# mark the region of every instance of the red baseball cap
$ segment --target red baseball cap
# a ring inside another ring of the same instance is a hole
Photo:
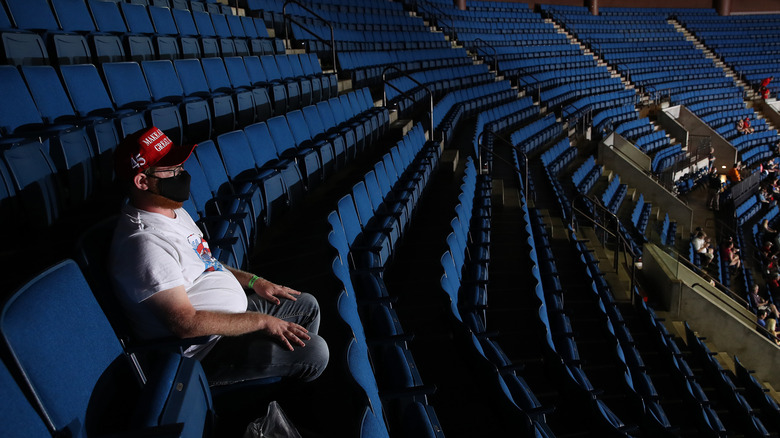
[[[158,128],[152,127],[142,129],[127,136],[119,145],[115,153],[115,170],[118,178],[129,179],[151,167],[161,167],[176,166],[184,163],[189,157],[197,144],[187,146],[183,145],[177,146]]]

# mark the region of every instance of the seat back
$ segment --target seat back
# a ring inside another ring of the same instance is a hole
[[[9,12],[13,20],[18,28],[31,31],[56,31],[60,29],[49,5],[46,0],[7,0],[6,3]]]
[[[29,229],[42,229],[51,225],[58,219],[61,213],[62,200],[59,185],[56,180],[56,169],[41,143],[30,143],[22,146],[9,149],[3,151],[3,158],[8,166],[9,176],[17,196],[24,217],[23,221]]]
[[[174,21],[172,12],[169,8],[153,6],[149,6],[149,15],[157,35],[179,36],[179,32]]]
[[[134,34],[151,35],[155,34],[155,29],[153,25],[146,6],[123,2],[119,4],[129,31]]]
[[[138,63],[134,62],[122,62],[118,63],[106,63],[102,65],[103,72],[105,77],[112,100],[118,109],[130,108],[133,109],[140,109],[144,108],[151,103],[151,95],[144,76]]]
[[[54,11],[61,26],[62,30],[70,32],[94,32],[96,29],[86,4],[84,0],[51,0]]]
[[[43,121],[33,99],[18,70],[14,66],[7,65],[5,66],[0,66],[0,98],[5,102],[13,102],[13,105],[9,104],[0,106],[0,132],[4,136],[8,136],[13,134],[18,130],[33,129],[42,127]]]
[[[140,63],[147,82],[151,96],[154,101],[168,101],[175,102],[180,100],[184,95],[184,90],[174,68],[173,63],[168,60],[161,60],[157,61],[145,61]]]
[[[88,0],[88,5],[99,31],[116,34],[125,34],[129,31],[122,17],[117,3],[113,2],[106,2],[99,0]]]
[[[71,259],[54,266],[25,285],[10,298],[0,315],[0,328],[13,356],[20,366],[56,430],[70,429],[74,436],[85,436],[86,414],[93,390],[114,361],[123,354],[121,346],[77,265]]]
[[[3,397],[0,403],[0,436],[8,438],[42,438],[51,436],[46,424],[26,396],[22,388],[16,382],[4,363],[0,362],[0,386],[3,390]],[[25,384],[25,390],[29,391]]]
[[[182,9],[174,8],[172,11],[174,21],[181,37],[194,37],[199,35],[197,27],[190,11],[186,9]]]
[[[107,115],[114,112],[114,107],[112,102],[94,65],[69,65],[60,67],[60,71],[67,91],[78,115],[82,117],[97,115]]]

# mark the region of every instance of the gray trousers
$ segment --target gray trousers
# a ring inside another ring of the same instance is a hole
[[[201,362],[212,387],[269,377],[290,377],[306,381],[315,380],[324,370],[329,360],[329,352],[326,342],[317,334],[320,322],[320,312],[318,303],[315,297],[303,292],[296,301],[281,299],[280,305],[275,305],[253,294],[249,296],[248,310],[268,314],[287,321],[295,322],[308,330],[311,339],[305,342],[305,347],[294,345],[294,351],[290,351],[278,341],[259,332],[255,332],[235,337],[222,337]]]

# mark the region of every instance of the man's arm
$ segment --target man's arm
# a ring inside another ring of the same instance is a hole
[[[227,270],[232,273],[243,287],[250,288],[260,297],[274,304],[280,304],[279,297],[295,301],[297,296],[301,294],[301,292],[285,286],[278,285],[259,276],[254,281],[250,287],[250,283],[255,275],[232,267],[226,266]]]
[[[263,332],[267,335],[279,341],[289,349],[293,351],[293,344],[304,347],[304,340],[310,340],[307,330],[300,325],[257,312],[231,313],[197,310],[192,305],[182,285],[156,293],[149,298],[145,302],[176,336],[186,338],[213,335],[236,336],[257,331]]]

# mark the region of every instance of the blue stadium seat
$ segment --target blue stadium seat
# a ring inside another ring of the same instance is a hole
[[[157,61],[143,61],[141,65],[153,102],[167,102],[177,105],[182,118],[184,143],[195,143],[209,138],[211,134],[211,127],[212,123],[209,102],[201,97],[187,97],[177,75],[172,62],[168,60],[161,60]]]
[[[318,152],[322,169],[323,179],[330,177],[336,171],[336,164],[334,147],[328,139],[318,138],[316,139],[311,136],[308,125],[301,110],[294,110],[286,114],[286,118],[298,149],[312,149]]]
[[[181,58],[182,56],[178,30],[174,21],[172,13],[168,7],[149,6],[148,11],[155,33],[154,39],[157,52],[157,58],[161,60],[172,60]]]
[[[224,63],[223,58],[203,58],[201,62],[209,88],[212,93],[222,93],[232,96],[236,112],[236,120],[238,127],[244,127],[255,122],[255,115],[256,111],[253,93],[247,90],[237,89],[233,88]]]
[[[306,148],[298,149],[295,139],[287,120],[284,116],[275,116],[266,122],[274,142],[279,157],[285,159],[295,160],[305,178],[306,187],[307,191],[311,191],[323,181],[323,177],[322,164],[320,160],[319,155],[315,150]]]
[[[183,136],[183,123],[178,107],[166,102],[153,102],[146,80],[139,64],[135,62],[124,62],[120,63],[106,63],[102,65],[103,72],[113,103],[118,110],[134,110],[145,114],[149,125],[158,127],[176,144],[182,144]]]
[[[281,73],[277,64],[275,55],[265,55],[260,57],[260,59],[266,79],[269,84],[283,84],[286,88],[286,95],[287,101],[286,106],[287,110],[298,109],[301,105],[301,94],[300,85],[293,80],[284,78]],[[279,115],[279,110],[275,112]]]
[[[271,98],[275,115],[280,115],[287,112],[287,89],[285,85],[281,83],[272,83],[266,75],[262,64],[259,57],[255,56],[244,57],[244,62],[251,85],[255,87],[261,87],[266,88]]]
[[[182,58],[193,58],[199,59],[205,55],[198,37],[199,37],[198,29],[188,8],[178,8],[174,7],[171,12],[175,23],[179,33],[179,41],[181,45]],[[207,42],[206,44],[210,50],[214,50],[215,44]],[[212,52],[208,56],[215,56]]]
[[[287,198],[290,207],[296,206],[302,198],[305,192],[304,181],[299,167],[295,160],[285,159],[279,157],[273,139],[266,123],[264,122],[259,122],[245,128],[244,131],[248,138],[255,164],[258,169],[275,169],[280,172],[284,181]]]
[[[223,59],[232,87],[236,89],[251,91],[254,98],[256,118],[257,121],[265,121],[274,115],[273,109],[267,88],[260,86],[254,86],[249,77],[246,66],[242,57],[227,57]]]
[[[233,100],[231,97],[222,93],[213,93],[210,89],[202,67],[200,61],[196,59],[183,59],[174,61],[174,65],[181,84],[184,90],[184,95],[188,97],[200,97],[208,100],[212,113],[212,126],[214,133],[222,133],[231,131],[235,129],[236,121],[236,111]]]
[[[67,259],[45,271],[18,290],[4,306],[0,322],[3,337],[22,373],[41,402],[41,407],[57,433],[85,436],[130,429],[163,431],[172,426],[181,436],[200,437],[210,426],[213,414],[211,396],[205,375],[198,361],[175,354],[167,355],[159,361],[160,366],[145,370],[146,382],[140,386],[119,342],[76,263]],[[32,323],[41,330],[28,330]],[[128,409],[117,409],[121,405]]]

